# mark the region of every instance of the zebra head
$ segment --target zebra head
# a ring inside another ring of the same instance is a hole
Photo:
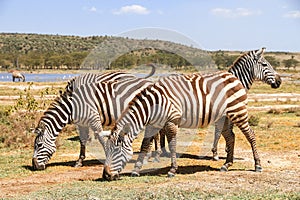
[[[103,172],[103,178],[108,181],[117,180],[119,179],[119,174],[131,158],[133,154],[132,145],[132,141],[128,136],[127,132],[126,130],[125,132],[123,128],[114,128],[105,145],[106,159]]]
[[[51,138],[49,133],[49,129],[43,121],[40,121],[38,125],[34,131],[37,135],[35,139],[34,146],[34,152],[32,160],[33,169],[36,170],[44,170],[46,167],[46,165],[55,151],[56,150],[55,139]]]
[[[279,87],[281,84],[281,79],[279,75],[273,68],[269,62],[264,58],[263,54],[265,50],[264,46],[263,48],[260,49],[255,51],[254,52],[254,56],[256,63],[256,67],[254,67],[254,73],[255,79],[260,80],[270,85],[271,85],[272,88],[279,88]]]

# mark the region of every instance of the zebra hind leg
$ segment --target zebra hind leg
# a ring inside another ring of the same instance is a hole
[[[153,162],[160,162],[160,156],[162,152],[160,142],[160,133],[158,133],[154,136],[155,148],[155,153]]]

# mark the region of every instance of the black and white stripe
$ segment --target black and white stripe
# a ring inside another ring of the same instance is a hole
[[[272,88],[276,88],[280,87],[281,83],[281,79],[279,75],[273,68],[269,62],[265,59],[263,55],[265,48],[260,48],[262,49],[250,51],[240,56],[233,64],[228,71],[237,77],[248,92],[251,87],[254,81],[261,81],[269,84]],[[232,130],[233,126],[230,120],[225,116],[218,120],[215,124],[215,134],[213,146],[212,150],[213,154],[213,160],[217,160],[219,159],[217,151],[217,146],[221,135],[225,137],[226,146],[233,144],[227,144],[227,141],[234,141],[234,134]]]
[[[88,74],[77,77],[71,80],[68,84],[64,92],[58,97],[54,101],[41,118],[35,130],[37,136],[34,143],[34,153],[32,161],[33,167],[35,169],[45,169],[45,167],[51,157],[56,150],[55,141],[63,127],[70,123],[75,123],[79,128],[81,146],[79,160],[77,161],[77,165],[81,165],[82,161],[85,157],[85,146],[89,136],[89,128],[93,129],[96,139],[97,137],[101,143],[102,141],[99,135],[102,131],[102,126],[112,124],[124,108],[124,107],[134,96],[137,92],[148,86],[151,82],[142,78],[138,78],[131,74],[120,72],[107,72],[109,73],[97,74]],[[154,70],[152,70],[150,76],[153,75]]]
[[[237,77],[248,92],[251,87],[254,81],[260,81],[264,82],[269,85],[273,88],[278,88],[281,83],[281,79],[279,75],[273,68],[269,62],[265,59],[263,55],[265,48],[260,48],[262,49],[250,51],[240,56],[230,67],[228,71]],[[234,142],[234,134],[232,130],[233,125],[225,115],[215,123],[215,130],[214,141],[212,150],[213,154],[213,160],[218,160],[217,146],[221,135],[223,135],[226,142],[226,146],[233,145],[227,142]],[[155,159],[159,161],[159,155],[162,153],[161,148],[165,153],[165,141],[163,132],[161,132],[160,137],[155,136],[162,141],[156,141],[156,148]],[[141,149],[145,149],[142,146]]]
[[[236,125],[240,128],[251,144],[255,162],[256,170],[260,170],[260,160],[257,153],[254,133],[248,124],[247,97],[246,91],[240,81],[233,75],[227,72],[221,72],[219,73],[204,75],[197,74],[172,76],[162,78],[152,86],[147,88],[138,94],[125,110],[117,121],[113,129],[110,137],[106,144],[106,158],[103,177],[109,180],[115,179],[131,158],[132,154],[132,143],[142,129],[146,127],[144,138],[149,138],[163,128],[166,132],[171,154],[171,161],[172,165],[168,175],[174,175],[177,169],[176,158],[176,136],[178,127],[187,128],[191,128],[206,127],[210,124],[216,121],[225,115]],[[223,167],[227,169],[233,162],[233,146],[228,147],[228,157]],[[147,151],[140,153],[135,167],[136,173],[138,173],[145,155]]]

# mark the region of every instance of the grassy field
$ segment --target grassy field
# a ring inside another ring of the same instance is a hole
[[[88,145],[87,157],[82,168],[74,168],[75,161],[79,154],[79,143],[75,127],[69,124],[59,136],[57,142],[57,151],[50,161],[46,171],[32,171],[31,164],[33,149],[33,143],[35,136],[31,131],[35,126],[42,113],[37,111],[48,106],[51,101],[40,101],[32,102],[32,98],[24,98],[43,93],[58,95],[58,90],[64,88],[65,83],[41,83],[33,85],[30,91],[22,89],[18,86],[28,83],[21,83],[17,85],[2,83],[0,95],[23,95],[23,99],[17,99],[13,105],[0,106],[0,127],[2,131],[0,135],[0,198],[19,199],[300,199],[300,171],[299,167],[300,155],[300,109],[278,110],[250,111],[250,115],[254,116],[258,122],[257,126],[253,126],[257,139],[258,150],[262,161],[263,173],[257,173],[253,172],[254,167],[251,149],[244,136],[236,128],[235,162],[228,173],[220,173],[219,169],[225,161],[225,141],[221,138],[219,145],[220,161],[212,161],[210,151],[213,138],[213,128],[193,130],[181,129],[178,138],[178,162],[179,166],[178,173],[175,178],[167,178],[166,174],[169,168],[170,161],[168,157],[162,157],[160,163],[154,163],[150,161],[148,165],[144,166],[141,177],[135,178],[130,177],[130,172],[137,157],[135,152],[133,159],[126,167],[120,181],[106,182],[101,179],[102,175],[104,154],[98,143],[93,140]],[[295,93],[300,94],[300,86],[287,81],[280,88],[275,90],[261,83],[255,83],[249,93]],[[300,102],[250,102],[248,106],[287,104],[300,105]],[[134,143],[134,151],[138,152],[142,137],[141,133]],[[24,112],[30,104],[35,104],[34,108],[30,111]],[[2,92],[5,87],[8,93]]]

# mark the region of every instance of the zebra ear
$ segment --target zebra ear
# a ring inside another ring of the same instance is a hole
[[[257,60],[261,58],[266,48],[264,47],[262,47],[262,48],[256,51],[255,56]]]

